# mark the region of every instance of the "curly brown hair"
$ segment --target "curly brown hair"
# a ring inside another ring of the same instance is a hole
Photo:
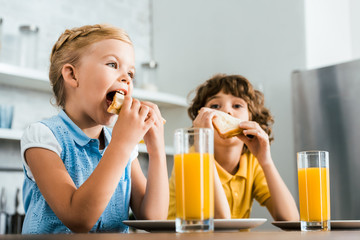
[[[240,75],[235,75],[217,74],[199,86],[194,90],[196,94],[190,105],[188,109],[188,115],[193,121],[197,116],[200,109],[205,106],[209,99],[221,91],[222,91],[226,94],[230,94],[236,97],[240,97],[246,101],[248,105],[248,109],[251,121],[257,122],[265,132],[269,135],[269,139],[270,143],[274,140],[272,133],[272,127],[274,120],[268,108],[264,107],[264,97],[263,93],[253,88],[252,84],[244,77]],[[244,146],[246,151],[248,147]]]

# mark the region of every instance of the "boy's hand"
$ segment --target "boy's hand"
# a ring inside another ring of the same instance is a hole
[[[267,161],[271,161],[270,145],[269,141],[269,137],[267,133],[263,130],[257,122],[251,121],[244,121],[239,124],[242,129],[243,127],[243,134],[242,134],[237,137],[246,144],[250,151],[258,160],[261,165],[262,166],[268,163]]]
[[[214,118],[215,114],[214,110],[210,108],[204,107],[202,108],[201,108],[196,118],[194,119],[193,124],[194,127],[205,128],[209,128],[214,129],[212,123],[212,119]]]

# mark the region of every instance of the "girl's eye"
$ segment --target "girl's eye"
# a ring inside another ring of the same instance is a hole
[[[213,109],[219,109],[220,107],[220,105],[216,104],[211,104],[209,107]]]
[[[107,63],[107,65],[111,67],[116,69],[117,68],[117,64],[115,63]]]
[[[132,72],[128,72],[129,77],[133,79],[134,77],[134,73]]]

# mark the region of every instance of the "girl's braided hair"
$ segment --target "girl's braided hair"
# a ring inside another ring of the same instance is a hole
[[[64,81],[62,75],[62,67],[67,63],[76,66],[78,65],[83,52],[85,52],[88,46],[96,42],[107,39],[117,39],[132,45],[132,43],[128,35],[124,30],[105,24],[97,24],[95,25],[87,25],[80,27],[66,30],[61,35],[53,47],[50,58],[50,64],[49,77],[56,100],[56,104],[64,108],[65,104],[65,92]]]

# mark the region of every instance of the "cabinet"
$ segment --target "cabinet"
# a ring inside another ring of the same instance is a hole
[[[169,155],[173,155],[172,138],[172,133],[174,129],[183,126],[181,121],[186,115],[186,111],[187,103],[185,98],[175,95],[167,93],[146,91],[146,90],[135,88],[133,93],[133,97],[141,100],[153,102],[158,105],[164,117],[167,121],[165,128],[166,153]],[[24,88],[41,91],[51,92],[51,87],[49,83],[47,73],[33,69],[21,68],[16,66],[0,63],[0,84],[4,84]],[[0,139],[3,139],[19,141],[22,135],[22,131],[13,129],[0,129]],[[141,143],[139,147],[140,152],[146,152],[146,147]]]

